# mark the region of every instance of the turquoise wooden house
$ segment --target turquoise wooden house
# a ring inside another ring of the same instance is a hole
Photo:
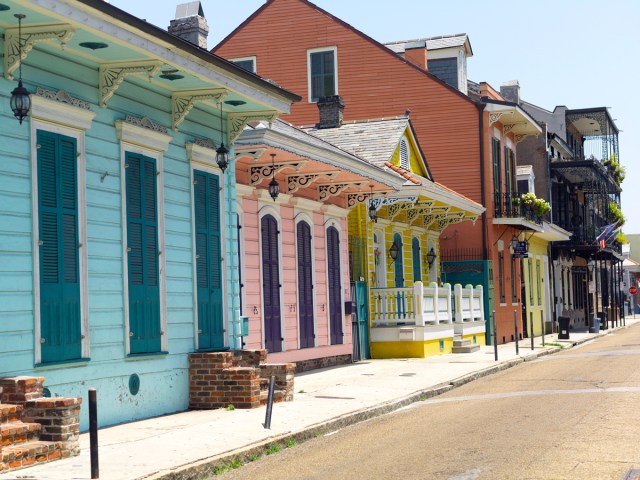
[[[235,159],[224,169],[223,155],[249,121],[273,120],[300,98],[188,42],[98,0],[0,0],[0,49],[3,53],[0,107],[0,377],[23,375],[46,377],[45,386],[53,396],[85,396],[89,387],[97,388],[101,426],[187,409],[188,403],[188,353],[229,348],[237,344],[235,327],[239,312]],[[13,116],[11,98],[20,78],[30,95],[30,112],[21,122]],[[198,27],[206,26],[201,8],[197,8]],[[88,425],[85,410],[82,417],[83,429]]]

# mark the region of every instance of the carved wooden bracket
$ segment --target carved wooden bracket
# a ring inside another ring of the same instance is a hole
[[[213,101],[214,104],[220,103],[228,94],[228,90],[221,88],[219,89],[207,89],[175,92],[172,96],[172,125],[174,130],[178,130],[179,125],[183,122],[196,103],[201,102],[208,102]]]
[[[294,175],[287,175],[286,178],[287,189],[287,193],[293,193],[297,191],[301,188],[307,187],[313,183],[317,180],[323,178],[332,179],[338,176],[342,171],[331,171],[329,172],[319,172],[306,174]]]
[[[99,75],[100,106],[106,107],[108,100],[113,96],[128,74],[145,73],[150,77],[156,74],[162,66],[163,62],[152,60],[146,60],[144,61],[100,64]]]
[[[250,178],[250,184],[255,186],[259,184],[263,179],[268,178],[286,168],[293,168],[299,172],[302,167],[308,162],[304,160],[297,160],[299,161],[279,162],[273,164],[268,164],[253,166],[251,166],[249,170]]]
[[[350,187],[356,187],[360,188],[369,183],[366,181],[354,181],[352,182],[332,183],[319,185],[318,189],[319,197],[319,201],[324,201],[332,196],[336,196],[345,190]]]
[[[278,117],[279,112],[275,111],[265,111],[261,112],[246,112],[228,113],[228,141],[229,145],[233,145],[233,143],[239,136],[246,125],[250,122],[265,120],[271,123]]]

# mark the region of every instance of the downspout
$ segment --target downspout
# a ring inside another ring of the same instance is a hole
[[[488,260],[487,251],[487,230],[486,207],[487,203],[486,199],[485,180],[484,166],[485,162],[484,153],[484,137],[483,132],[484,120],[483,116],[485,105],[482,103],[477,103],[476,105],[478,109],[480,154],[480,175],[481,197],[482,205],[485,206],[485,210],[482,214],[482,260]]]

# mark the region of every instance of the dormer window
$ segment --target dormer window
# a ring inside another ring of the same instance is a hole
[[[406,170],[410,170],[410,153],[407,140],[404,136],[400,142],[400,167]]]

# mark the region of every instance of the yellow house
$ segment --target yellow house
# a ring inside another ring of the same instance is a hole
[[[395,192],[372,189],[368,192],[355,194],[347,200],[353,208],[348,216],[350,264],[352,291],[360,324],[358,330],[362,350],[369,350],[373,358],[419,357],[450,352],[455,334],[484,343],[484,318],[471,319],[464,325],[455,326],[454,309],[457,301],[454,295],[454,286],[440,285],[439,234],[450,224],[477,219],[484,207],[435,182],[432,177],[408,116],[387,119],[347,122],[333,128],[312,128],[307,131],[383,169],[392,171],[405,179],[404,187]]]

